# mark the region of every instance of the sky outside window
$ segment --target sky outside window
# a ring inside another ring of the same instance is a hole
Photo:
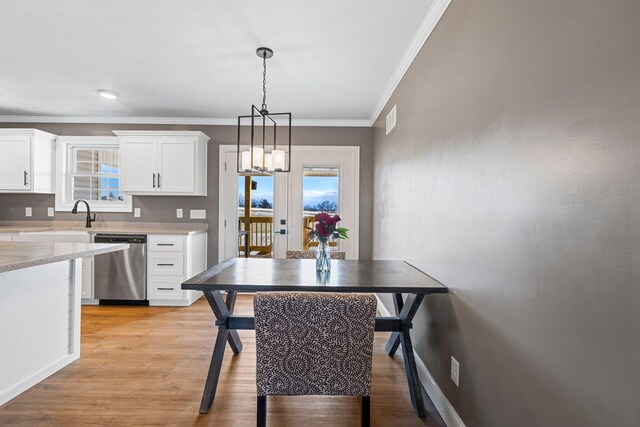
[[[258,201],[266,200],[269,204],[273,205],[273,176],[252,176],[252,180],[257,183],[257,189],[251,191],[251,198],[254,200],[260,200]],[[239,201],[244,199],[244,194],[245,176],[238,176],[238,199]]]
[[[303,202],[304,210],[309,211],[338,212],[338,198],[339,180],[337,168],[305,168],[303,180]]]

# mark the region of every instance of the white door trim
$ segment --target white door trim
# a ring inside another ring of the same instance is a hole
[[[225,223],[224,225],[225,217],[224,211],[225,205],[225,188],[226,168],[232,165],[226,165],[225,167],[226,161],[227,153],[235,151],[238,147],[235,145],[221,145],[219,147],[219,175],[218,179],[219,185],[218,200],[219,204],[218,219],[218,256],[217,263],[221,262],[223,256],[226,252],[225,243]]]

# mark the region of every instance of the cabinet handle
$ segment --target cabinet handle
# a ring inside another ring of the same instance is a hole
[[[156,265],[161,266],[174,266],[174,264],[172,263],[159,263]]]
[[[28,186],[27,178],[28,174],[28,173],[25,169],[23,176],[23,180],[24,186]]]
[[[172,290],[170,291],[174,290],[174,288],[170,288],[160,287],[156,289],[161,290],[165,290],[167,291]]]
[[[157,174],[153,173],[153,188],[156,188],[156,175]]]
[[[158,172],[157,176],[158,174],[158,188],[162,187],[161,186],[161,176]]]
[[[174,246],[174,244],[172,243],[157,243],[157,246]]]

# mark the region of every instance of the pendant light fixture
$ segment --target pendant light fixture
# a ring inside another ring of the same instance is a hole
[[[254,104],[251,109],[251,115],[238,116],[237,143],[238,156],[237,161],[237,173],[244,175],[271,175],[276,172],[290,172],[291,152],[291,113],[270,113],[267,108],[266,97],[266,60],[273,56],[273,51],[266,47],[261,47],[256,50],[256,54],[263,60],[263,94],[262,105],[259,110]],[[243,121],[247,122],[250,118],[250,143],[248,151],[241,151],[241,129]],[[284,131],[288,133],[288,142],[284,145],[278,145],[278,135],[277,130],[279,124],[284,124],[289,128]]]

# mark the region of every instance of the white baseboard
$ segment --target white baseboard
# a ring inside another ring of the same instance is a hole
[[[419,379],[434,405],[447,426],[448,427],[465,427],[464,423],[444,394],[437,384],[418,354],[414,351],[415,360]],[[376,297],[378,301],[377,308],[381,315],[387,317],[391,317],[392,315],[382,302],[377,294]]]

